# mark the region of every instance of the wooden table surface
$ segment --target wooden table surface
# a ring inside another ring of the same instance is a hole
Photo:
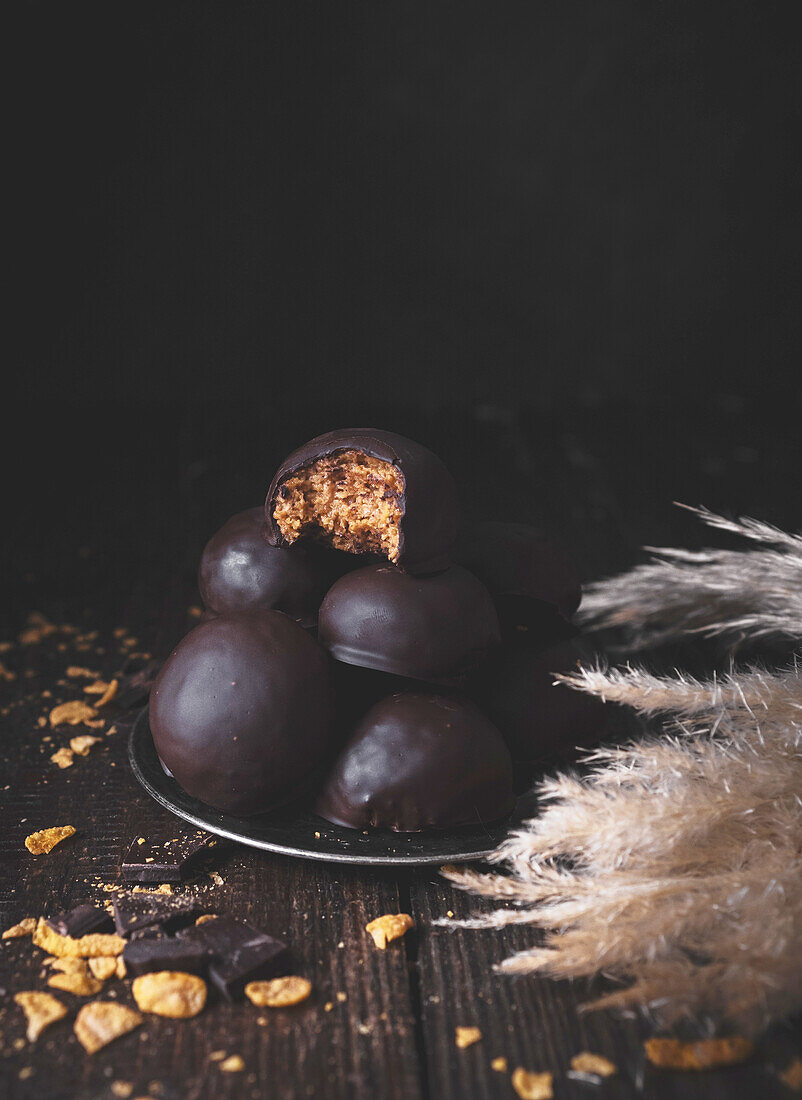
[[[481,910],[482,904],[452,890],[435,869],[398,873],[299,861],[234,846],[207,865],[223,882],[201,873],[194,887],[214,910],[229,912],[287,940],[315,992],[307,1003],[289,1010],[258,1010],[248,1003],[214,1003],[189,1022],[147,1015],[144,1026],[89,1058],[74,1038],[70,1020],[81,999],[61,993],[71,1015],[29,1046],[13,992],[43,987],[41,955],[26,939],[5,941],[0,952],[0,1096],[106,1098],[125,1093],[167,1100],[199,1097],[512,1098],[510,1078],[489,1065],[500,1055],[513,1067],[555,1073],[555,1097],[724,1098],[787,1095],[774,1074],[800,1040],[799,1024],[779,1027],[747,1066],[693,1076],[644,1068],[640,1050],[649,1022],[576,1011],[589,994],[587,985],[497,976],[492,964],[533,941],[532,931],[468,932],[432,927],[433,918]],[[105,410],[79,426],[63,423],[56,408],[37,409],[38,444],[24,460],[27,478],[12,488],[3,585],[2,662],[11,675],[0,683],[0,926],[106,896],[100,885],[118,883],[120,858],[131,839],[162,827],[170,817],[139,788],[126,765],[126,740],[135,712],[108,707],[110,730],[90,754],[61,771],[48,758],[78,730],[39,728],[55,702],[81,696],[77,683],[64,678],[68,664],[87,665],[108,680],[125,659],[117,628],[137,639],[134,648],[162,657],[193,623],[187,609],[198,602],[193,576],[203,542],[229,514],[259,501],[274,464],[293,443],[334,423],[375,418],[375,409],[332,410],[329,420],[269,427],[266,410]],[[798,497],[784,475],[793,468],[795,434],[790,413],[763,422],[723,397],[720,407],[695,413],[671,407],[650,415],[592,404],[560,413],[492,409],[399,413],[383,422],[437,447],[458,476],[468,508],[492,498],[494,513],[543,523],[573,548],[585,578],[600,576],[637,561],[641,543],[700,545],[704,536],[670,502],[679,499],[799,527]],[[604,1054],[620,1067],[620,1075],[597,1087],[565,1077],[571,1056],[585,1049]],[[369,919],[397,910],[412,914],[416,930],[381,952],[364,931]],[[29,856],[23,838],[36,829],[68,822],[78,833],[45,856]],[[16,638],[34,610],[79,633],[55,632],[37,644],[20,645]],[[455,1025],[478,1025],[484,1038],[466,1051],[454,1046]],[[243,1057],[244,1071],[227,1074],[208,1056],[217,1050]],[[102,995],[131,1004],[130,982],[109,982]]]

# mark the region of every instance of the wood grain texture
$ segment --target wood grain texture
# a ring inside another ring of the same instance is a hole
[[[406,874],[304,863],[232,846],[212,854],[187,889],[200,893],[211,911],[228,911],[289,940],[299,971],[314,982],[313,998],[291,1010],[273,1010],[216,1002],[190,1022],[148,1017],[143,1027],[89,1058],[78,1045],[70,1023],[82,999],[60,993],[71,1014],[29,1046],[13,992],[46,986],[39,953],[24,938],[0,944],[0,1097],[110,1099],[112,1081],[130,1082],[134,1098],[322,1097],[328,1100],[514,1098],[508,1075],[491,1069],[492,1059],[556,1074],[555,1096],[711,1100],[784,1097],[775,1073],[799,1046],[799,1023],[780,1029],[747,1067],[696,1076],[642,1070],[641,1044],[649,1023],[576,1011],[589,992],[585,985],[500,977],[491,968],[504,956],[533,942],[531,931],[465,932],[432,927],[433,918],[467,914],[482,905],[455,891],[433,869]],[[207,411],[176,426],[165,412],[152,411],[149,432],[122,451],[112,449],[113,425],[99,426],[97,446],[110,446],[108,466],[86,465],[78,497],[54,494],[47,522],[60,532],[57,553],[30,512],[18,513],[9,568],[2,573],[4,618],[0,639],[14,643],[0,658],[16,678],[0,685],[0,926],[106,896],[99,884],[119,882],[119,861],[130,840],[170,820],[135,784],[126,764],[125,746],[132,715],[107,712],[118,731],[62,772],[48,758],[78,730],[40,728],[36,722],[58,701],[81,695],[74,682],[62,683],[67,664],[85,664],[108,679],[124,659],[114,628],[123,624],[137,639],[137,647],[163,657],[192,623],[186,608],[197,601],[193,574],[202,542],[229,513],[254,502],[277,453],[264,456],[263,421]],[[489,420],[388,423],[430,443],[442,432],[442,452],[471,490],[467,501],[493,498],[499,514],[521,514],[521,500],[534,502],[522,517],[553,529],[575,551],[585,577],[602,575],[636,560],[640,543],[701,541],[689,519],[669,507],[672,497],[745,511],[794,527],[793,509],[779,476],[792,451],[790,435],[769,447],[750,468],[736,458],[729,423],[714,437],[689,429],[686,447],[672,452],[675,423],[633,424],[623,412],[572,414],[561,421],[530,410]],[[18,646],[14,640],[33,609],[98,636],[77,650],[74,635],[54,634],[38,645]],[[621,1068],[620,1076],[597,1087],[565,1077],[571,1056],[584,1049],[603,1053]],[[396,910],[413,914],[416,930],[379,952],[364,930],[369,919]],[[47,856],[31,857],[22,842],[35,829],[68,822],[79,831]],[[209,1055],[220,1050],[243,1057],[244,1071],[227,1075]],[[456,1026],[479,1026],[482,1041],[462,1051],[453,1042]],[[130,983],[109,982],[102,995],[131,1004]],[[315,430],[275,442],[276,450]],[[166,441],[153,454],[151,439]],[[494,477],[497,467],[515,476]]]

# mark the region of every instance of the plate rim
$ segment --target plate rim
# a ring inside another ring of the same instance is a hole
[[[239,844],[293,858],[321,862],[361,866],[412,867],[432,866],[485,860],[496,851],[509,831],[520,820],[517,811],[520,804],[520,798],[512,815],[503,823],[504,837],[495,840],[492,847],[468,852],[432,855],[414,854],[361,855],[355,853],[324,851],[298,847],[279,842],[263,841],[248,837],[223,824],[212,823],[189,810],[181,808],[152,783],[145,773],[138,757],[138,741],[144,735],[152,740],[147,705],[136,716],[128,737],[128,762],[136,780],[151,798],[175,816],[199,828]],[[210,813],[218,812],[210,808]],[[333,827],[327,822],[327,828]]]

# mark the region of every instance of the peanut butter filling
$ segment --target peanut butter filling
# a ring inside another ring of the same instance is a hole
[[[340,550],[353,553],[378,553],[397,563],[399,554],[399,526],[403,513],[402,501],[405,485],[401,472],[391,463],[352,450],[322,458],[291,475],[279,487],[273,514],[284,539],[290,544],[304,537],[314,538]]]

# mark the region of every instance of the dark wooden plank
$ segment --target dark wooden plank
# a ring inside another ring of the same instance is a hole
[[[418,1094],[420,1084],[405,946],[379,953],[364,928],[371,918],[401,908],[398,886],[392,876],[364,875],[349,869],[289,860],[234,846],[206,864],[225,880],[217,886],[204,870],[188,889],[200,895],[211,911],[230,912],[290,942],[300,972],[312,980],[315,992],[310,1002],[291,1010],[259,1010],[249,1004],[213,1003],[194,1021],[172,1021],[149,1015],[143,1028],[89,1058],[78,1044],[67,1021],[56,1025],[33,1047],[14,1048],[24,1033],[22,1012],[10,1002],[14,991],[47,987],[40,973],[43,955],[26,940],[5,941],[0,950],[0,987],[7,989],[1,1016],[0,1094],[11,1096],[51,1095],[56,1082],[63,1096],[106,1095],[111,1078],[133,1083],[136,1093],[167,1097],[258,1096],[295,1097],[305,1095],[397,1098]],[[74,662],[102,668],[116,644],[112,637],[101,638],[106,654],[60,652],[54,639],[15,652],[5,663],[42,669],[47,675],[34,681],[23,675],[3,689],[14,705],[5,717],[0,852],[4,870],[0,884],[0,924],[4,929],[24,916],[53,913],[79,901],[108,898],[101,885],[119,882],[119,861],[130,840],[171,820],[138,788],[126,765],[126,745],[130,716],[114,721],[118,731],[62,772],[48,758],[79,729],[38,729],[36,720],[60,698],[80,695],[75,683],[59,688],[55,674]],[[32,857],[22,845],[28,832],[55,824],[74,824],[79,833],[45,856]],[[246,1068],[241,1074],[225,1074],[208,1056],[217,1049],[242,1055]],[[109,982],[98,999],[112,997],[133,1004],[128,983]],[[59,996],[75,1011],[82,1001],[67,993]],[[41,698],[43,684],[52,684],[53,698]]]

